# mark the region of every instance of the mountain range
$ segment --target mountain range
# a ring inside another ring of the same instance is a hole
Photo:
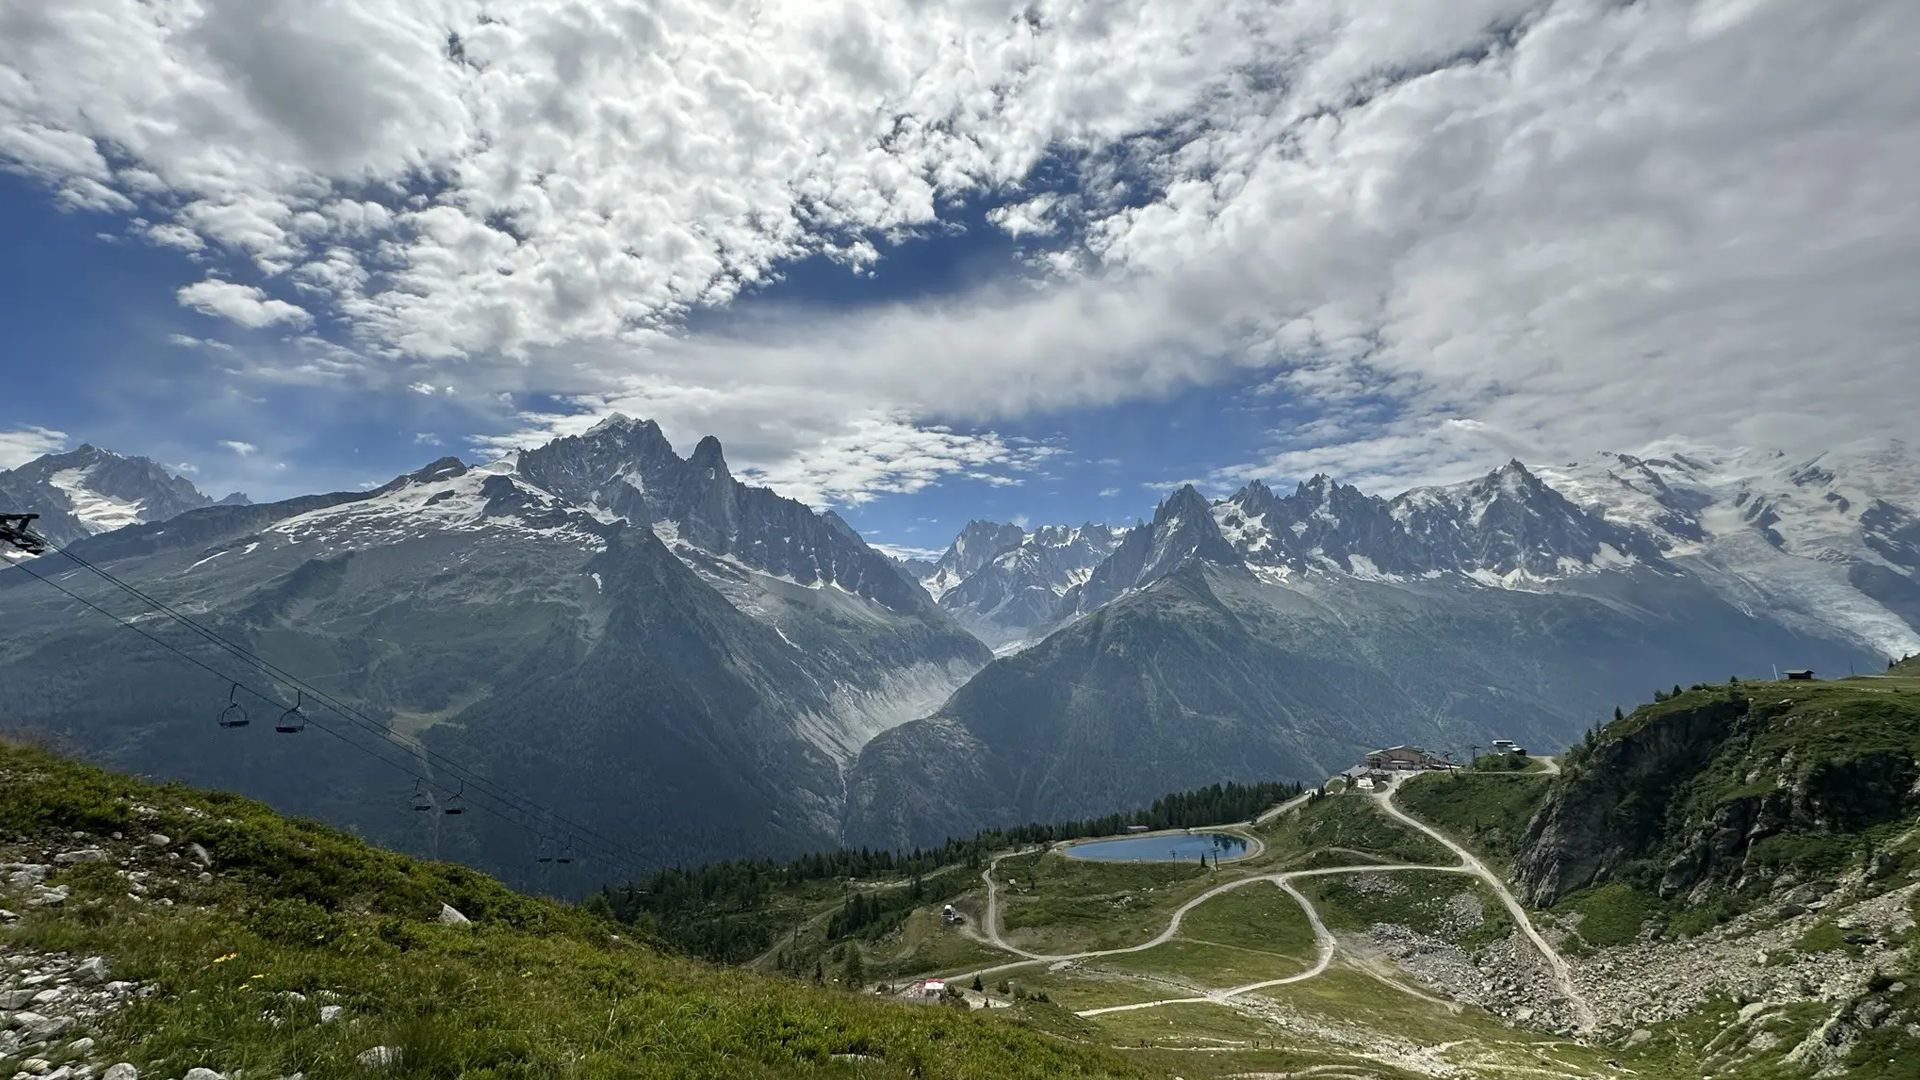
[[[842,519],[735,479],[711,436],[682,458],[654,423],[615,416],[590,431],[476,467],[448,457],[373,490],[219,506],[155,464],[87,448],[0,474],[4,506],[40,512],[54,540],[355,706],[383,732],[333,721],[340,739],[237,736],[212,722],[230,687],[75,611],[72,601],[11,572],[0,574],[0,692],[11,705],[1,724],[66,741],[116,765],[235,787],[411,850],[468,860],[521,882],[527,853],[472,818],[428,820],[405,810],[407,782],[360,751],[461,764],[623,843],[647,865],[855,844],[913,847],[990,826],[1093,814],[1224,779],[1317,779],[1374,745],[1409,741],[1461,752],[1496,735],[1554,748],[1652,687],[1797,665],[1840,671],[1920,649],[1920,465],[1898,444],[1804,460],[1685,447],[1544,468],[1513,462],[1476,480],[1383,498],[1318,475],[1282,493],[1258,481],[1216,500],[1183,486],[1134,528],[970,522],[940,559],[908,564],[881,555]],[[146,618],[139,604],[71,574],[61,581],[126,618]],[[122,484],[120,463],[139,463],[146,487]]]
[[[23,507],[41,516],[34,527],[57,545],[128,525],[163,521],[190,510],[216,504],[215,500],[199,492],[191,482],[148,458],[124,456],[84,444],[72,452],[44,455],[13,470],[0,470],[0,507]],[[218,501],[219,505],[244,504],[249,500],[237,491]]]

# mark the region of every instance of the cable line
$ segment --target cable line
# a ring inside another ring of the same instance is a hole
[[[634,862],[642,861],[628,848],[557,814],[538,803],[489,780],[411,740],[395,736],[380,723],[343,704],[97,566],[60,548],[50,548],[138,599],[254,669],[295,687],[364,731],[413,756],[439,761],[459,779],[461,796],[467,779],[474,781],[478,795],[505,805],[506,812],[468,795],[461,802],[526,832],[539,845],[549,830],[515,818],[515,814],[537,820],[543,816],[571,825],[591,841],[587,846],[614,868],[638,877]],[[241,682],[129,620],[118,615],[18,561],[13,566],[86,607],[135,632],[191,664],[231,684],[229,707],[234,707],[233,695],[241,689],[270,704],[281,705],[279,697]],[[455,789],[401,761],[397,761],[307,715],[297,705],[282,716],[284,721],[297,716],[302,728],[309,725],[415,779],[416,783],[447,791]]]
[[[645,861],[638,853],[618,842],[535,801],[504,787],[418,742],[396,734],[382,724],[201,624],[174,608],[62,547],[55,551],[201,636],[203,639],[286,684],[302,690],[345,719],[393,745],[441,766],[460,780],[473,782],[481,796],[493,798],[531,817],[545,817],[573,829],[616,858],[609,861]],[[445,791],[445,786],[428,777],[428,782]]]

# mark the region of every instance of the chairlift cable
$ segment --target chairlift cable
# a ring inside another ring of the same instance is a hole
[[[282,682],[313,694],[316,700],[344,718],[400,749],[415,753],[460,778],[474,780],[479,795],[493,798],[530,817],[544,816],[578,831],[620,862],[645,862],[644,858],[627,846],[558,813],[529,798],[499,785],[415,741],[392,733],[388,728],[192,619],[174,608],[64,548],[52,548],[71,561],[126,592],[220,648]],[[427,782],[444,789],[443,785],[429,778]]]
[[[495,783],[410,738],[395,735],[389,728],[202,625],[174,608],[64,548],[56,548],[60,554],[197,633],[206,640],[281,681],[303,689],[339,715],[398,748],[412,752],[464,780],[473,779],[480,795],[491,797],[530,817],[545,817],[565,825],[596,842],[598,846],[622,858],[644,863],[644,858],[630,848],[531,799]],[[439,782],[428,780],[436,786],[444,788]]]
[[[243,682],[235,681],[227,674],[131,621],[118,615],[29,567],[22,561],[13,565],[41,582],[97,613],[136,633],[193,665],[269,703],[279,704],[274,695]],[[322,732],[415,779],[417,784],[442,786],[412,766],[384,755],[325,724],[307,718],[307,722]],[[527,833],[538,841],[542,834],[532,826],[484,803],[472,803],[474,807]],[[597,854],[616,869],[638,876],[638,871],[624,860],[600,850]]]

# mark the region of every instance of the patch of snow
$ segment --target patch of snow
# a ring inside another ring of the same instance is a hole
[[[231,549],[223,549],[201,559],[190,565],[186,571],[190,571],[221,556],[229,553]]]
[[[604,592],[604,584],[601,575],[597,572],[590,572],[590,576],[596,587],[596,592]]]
[[[95,534],[145,522],[141,504],[118,499],[95,492],[85,485],[91,468],[73,468],[56,472],[48,477],[48,483],[66,494],[72,503],[74,516],[90,531]]]

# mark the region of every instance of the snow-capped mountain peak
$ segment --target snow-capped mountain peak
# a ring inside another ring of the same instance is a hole
[[[215,504],[189,481],[149,459],[123,455],[88,444],[69,452],[45,455],[10,471],[0,471],[0,503],[10,510],[40,514],[36,529],[58,544],[132,525],[166,520],[192,509]],[[248,501],[236,492],[219,501],[229,504]]]

